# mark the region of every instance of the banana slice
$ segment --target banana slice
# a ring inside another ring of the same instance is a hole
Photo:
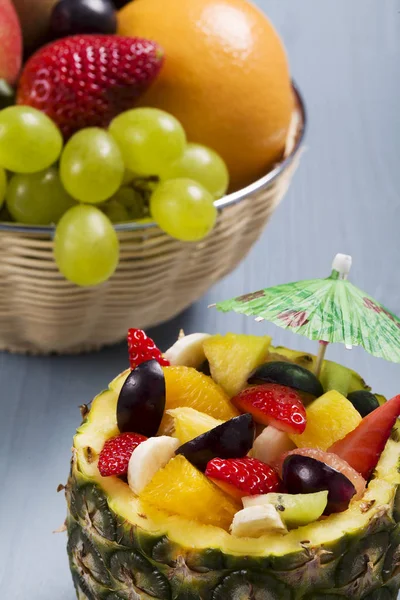
[[[279,430],[272,426],[267,426],[255,440],[252,451],[252,456],[269,465],[274,466],[282,455],[286,452],[295,448],[296,446],[285,432]]]
[[[235,514],[230,530],[233,535],[237,537],[259,537],[273,531],[283,533],[288,532],[276,508],[271,504],[252,506],[243,509]]]
[[[196,333],[188,335],[180,336],[176,343],[166,351],[164,355],[171,365],[180,366],[184,366],[196,368],[200,366],[206,359],[206,358],[203,348],[203,342],[211,335],[203,333]]]
[[[141,492],[151,480],[157,471],[163,468],[175,454],[175,452],[180,444],[179,440],[168,436],[151,437],[139,445],[134,451],[130,459],[128,469],[128,482],[129,486],[135,494],[140,494]]]

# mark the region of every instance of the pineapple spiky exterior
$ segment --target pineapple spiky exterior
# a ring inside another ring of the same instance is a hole
[[[109,389],[95,398],[90,411],[75,437],[71,473],[66,491],[68,506],[68,551],[72,575],[79,600],[331,600],[347,597],[356,600],[395,600],[400,586],[400,481],[399,466],[400,442],[390,439],[363,500],[352,503],[348,510],[307,526],[295,529],[285,535],[274,533],[255,539],[233,537],[223,529],[168,514],[141,504],[122,480],[113,477],[101,478],[97,468],[98,455],[106,439],[115,433],[115,409],[124,374],[112,382]]]

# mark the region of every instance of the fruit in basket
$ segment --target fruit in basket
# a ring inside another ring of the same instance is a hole
[[[58,171],[56,167],[51,167],[46,170],[31,174],[16,174],[11,177],[8,185],[6,197],[7,207],[12,218],[17,222],[27,224],[47,225],[57,223],[64,213],[75,204],[74,200],[70,197],[61,183]]]
[[[52,120],[36,109],[26,106],[11,106],[0,111],[0,166],[10,171],[20,173],[34,173],[47,168],[57,161],[60,155],[62,147],[62,137],[59,130]]]
[[[0,62],[0,98],[3,93],[9,94],[9,85],[13,85],[16,81],[21,67],[22,57],[22,41],[21,30],[19,22],[12,0],[0,0],[0,45],[1,49]]]
[[[143,35],[160,43],[168,58],[157,82],[140,100],[140,104],[160,108],[174,114],[183,125],[190,140],[214,149],[226,161],[231,177],[231,189],[241,188],[265,174],[282,157],[294,105],[288,63],[282,43],[267,17],[257,8],[246,0],[193,0],[189,2],[170,0],[166,14],[163,0],[135,0],[122,9],[118,16],[118,32],[122,35]]]
[[[183,154],[186,144],[186,134],[180,122],[170,114],[153,108],[138,108],[125,111],[112,120],[109,129],[110,133],[114,137],[120,148],[127,168],[140,176],[158,176],[166,164],[178,158]]]
[[[124,164],[120,150],[112,137],[105,131],[99,128],[86,128],[74,134],[67,143],[61,156],[60,165],[60,174],[63,185],[70,195],[80,202],[97,204],[109,199],[121,186],[124,173]]]
[[[151,196],[150,201],[150,213],[161,229],[171,236],[179,240],[188,242],[199,241],[208,235],[214,227],[217,217],[217,210],[214,204],[213,196],[203,187],[194,180],[186,179],[172,179],[159,184]]]
[[[211,336],[209,339],[205,340],[203,345],[206,357],[208,361],[213,379],[223,387],[230,397],[239,393],[246,385],[247,378],[256,367],[263,363],[267,356],[271,340],[270,336],[258,336],[229,333],[223,336],[219,335]],[[226,363],[226,356],[230,357],[229,364]]]
[[[71,35],[88,33],[91,34],[112,34],[116,33],[117,25],[116,12],[111,0],[59,0],[54,7],[50,19],[50,33],[55,38],[59,38]]]
[[[302,494],[270,493],[258,496],[250,496],[242,498],[244,508],[272,504],[278,511],[282,520],[289,529],[302,526],[318,520],[324,512],[327,506],[328,490],[318,492]]]
[[[186,442],[177,449],[176,453],[182,455],[201,471],[205,471],[208,463],[215,458],[240,458],[245,457],[252,448],[255,435],[255,425],[253,419],[250,414],[245,414],[233,418],[200,435],[193,439]]]
[[[190,143],[186,146],[183,155],[171,163],[166,165],[160,174],[161,180],[165,180],[181,178],[186,178],[195,180],[210,192],[215,199],[221,198],[227,191],[229,183],[229,173],[226,164],[222,159],[214,150],[198,144]]]
[[[182,456],[171,459],[164,468],[158,471],[138,498],[119,477],[100,477],[97,459],[106,441],[117,434],[116,411],[119,391],[126,377],[124,372],[111,383],[109,389],[96,398],[75,437],[71,475],[66,490],[68,502],[68,550],[73,578],[79,598],[121,600],[132,596],[132,590],[138,597],[179,598],[222,600],[238,598],[269,598],[279,600],[324,600],[347,597],[357,599],[395,598],[400,584],[398,572],[399,535],[398,486],[400,480],[398,469],[400,443],[394,439],[388,441],[367,489],[359,499],[354,495],[347,510],[308,524],[302,524],[315,514],[315,498],[323,499],[328,489],[302,497],[281,495],[284,503],[278,506],[273,495],[271,507],[286,507],[290,525],[301,527],[287,533],[284,528],[274,531],[276,512],[284,519],[285,511],[263,513],[263,536],[258,538],[260,531],[248,530],[257,523],[255,512],[243,514],[238,503],[217,487]],[[228,530],[236,514],[239,525],[230,536]],[[339,473],[343,461],[327,464]],[[231,354],[225,356],[228,369]],[[175,366],[163,369],[174,373]],[[210,414],[204,405],[203,412]]]
[[[138,365],[128,376],[123,385],[119,395],[117,407],[117,419],[118,427],[121,432],[135,431],[148,437],[155,436],[160,426],[164,412],[166,400],[166,385],[164,375],[160,366],[156,360],[152,359]]]
[[[87,127],[106,127],[117,114],[129,108],[151,84],[157,76],[163,64],[163,50],[154,42],[140,38],[125,38],[113,35],[77,35],[58,40],[39,49],[27,62],[20,78],[17,93],[17,104],[29,105],[46,113],[60,128],[63,134],[67,138],[80,129]]]
[[[370,413],[360,422],[356,428],[352,430],[345,436],[338,440],[329,448],[329,452],[335,453],[344,460],[368,480],[377,464],[383,450],[400,413],[400,395],[398,395]]]
[[[54,258],[59,269],[66,279],[80,286],[92,286],[97,285],[109,279],[116,269],[119,258],[119,242],[115,231],[109,219],[96,207],[87,205],[78,205],[68,210],[61,218],[57,226],[54,241]]]
[[[296,390],[276,384],[269,383],[250,387],[244,390],[232,398],[232,403],[240,410],[252,414],[256,422],[265,425],[270,425],[282,431],[292,434],[302,434],[306,428],[306,412],[300,396]]]
[[[109,218],[112,223],[120,223],[127,222],[131,220],[129,213],[126,207],[117,201],[118,200],[111,199],[101,206],[101,209],[105,215]]]
[[[246,458],[213,458],[207,465],[205,472],[206,476],[228,494],[240,501],[244,496],[265,494],[271,492],[280,491],[281,487],[281,482],[279,476],[273,468],[266,464],[254,458],[244,457]]]
[[[300,435],[290,434],[291,439],[298,447],[315,448],[320,449],[325,451],[336,441],[342,438],[357,427],[361,420],[361,416],[347,399],[338,392],[331,390],[315,400],[306,408],[307,420],[307,425],[304,432]]]
[[[282,476],[285,487],[290,494],[308,494],[328,490],[328,502],[324,512],[327,515],[334,513],[341,512],[347,509],[351,500],[356,493],[356,490],[352,482],[342,473],[334,469],[322,462],[308,456],[302,456],[298,454],[291,454],[284,461],[282,471]]]

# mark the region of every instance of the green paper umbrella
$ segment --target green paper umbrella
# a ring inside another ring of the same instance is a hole
[[[279,326],[320,342],[316,372],[319,373],[328,343],[344,343],[349,350],[352,346],[361,346],[372,355],[394,362],[400,362],[400,319],[365,292],[360,290],[347,280],[352,262],[351,256],[337,254],[333,262],[331,275],[325,279],[307,280],[275,286],[215,304],[217,309],[223,312],[232,311],[250,316],[255,316],[257,321],[267,320]]]

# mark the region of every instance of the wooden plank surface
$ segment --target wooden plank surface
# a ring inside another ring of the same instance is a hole
[[[285,281],[328,274],[333,255],[337,252],[351,253],[354,259],[353,280],[400,315],[400,286],[398,270],[400,254],[399,230],[400,214],[400,123],[399,110],[400,88],[400,24],[399,3],[394,0],[300,0],[259,0],[285,39],[294,76],[305,97],[309,113],[307,149],[290,191],[258,244],[239,268],[180,318],[152,332],[158,343],[167,348],[182,325],[186,331],[220,331],[267,332],[273,334],[275,341],[307,350],[315,348],[312,344],[273,327],[233,315],[222,315],[206,308],[210,302]],[[65,511],[63,496],[55,493],[57,485],[66,480],[72,435],[79,421],[78,405],[90,399],[126,364],[126,349],[121,345],[95,354],[78,357],[46,357],[42,358],[0,355],[1,414],[0,422],[0,586],[2,597],[11,600],[74,600],[65,552],[65,535],[51,533],[63,522]],[[389,395],[400,391],[400,367],[369,357],[362,350],[349,352],[337,347],[329,349],[329,356],[360,370],[375,389]]]

